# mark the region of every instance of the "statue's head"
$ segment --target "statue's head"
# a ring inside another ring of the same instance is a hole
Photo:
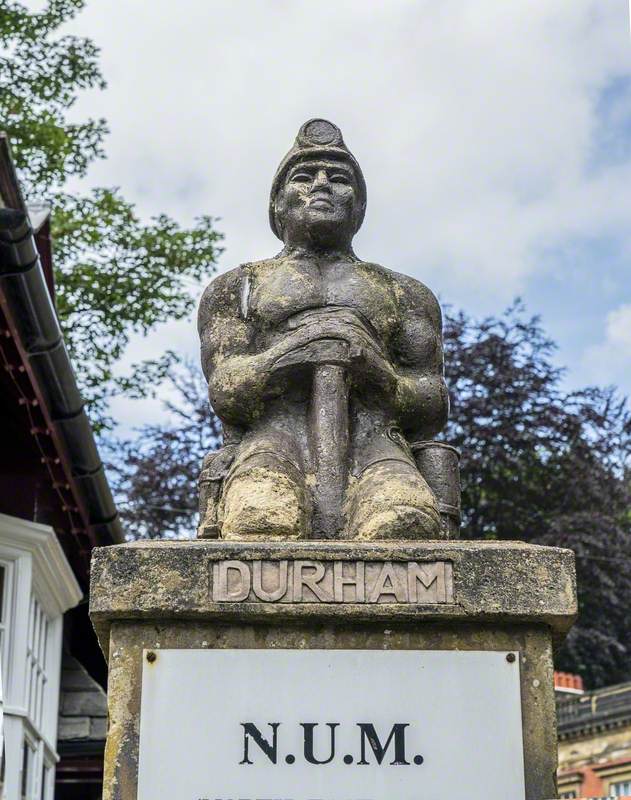
[[[338,247],[350,247],[351,240],[362,224],[366,206],[366,186],[359,164],[344,143],[340,130],[331,122],[321,119],[312,119],[302,125],[292,148],[282,161],[273,180],[270,198],[270,224],[275,235],[286,243],[309,243],[315,246]]]

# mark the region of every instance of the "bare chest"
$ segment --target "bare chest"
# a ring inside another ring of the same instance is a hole
[[[390,280],[371,265],[351,262],[336,262],[324,264],[286,261],[280,260],[262,270],[254,270],[249,276],[249,284],[247,288],[249,313],[260,320],[265,328],[282,328],[287,319],[306,310],[330,307],[346,307],[358,311],[386,336],[398,321],[399,305],[395,288]]]

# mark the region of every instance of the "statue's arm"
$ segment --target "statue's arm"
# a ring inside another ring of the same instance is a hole
[[[252,325],[241,313],[241,295],[245,272],[241,267],[214,278],[203,293],[198,312],[198,327],[201,345],[201,363],[209,388],[209,398],[214,410],[221,419],[235,425],[248,424],[259,414],[265,382],[265,377],[260,354],[251,353],[254,331]]]
[[[431,439],[446,425],[449,408],[448,392],[444,379],[442,328],[442,316],[439,304],[430,290],[422,284],[410,278],[403,278],[403,317],[400,332],[395,343],[395,369],[397,377],[396,403],[401,425],[410,440]]]
[[[276,337],[276,341],[264,350],[257,349],[257,329],[253,321],[248,319],[241,307],[247,273],[246,268],[240,267],[216,278],[206,289],[201,299],[198,316],[198,326],[201,342],[201,355],[202,367],[209,386],[209,398],[214,410],[221,419],[234,425],[246,425],[261,415],[264,401],[273,396],[279,396],[284,390],[285,378],[308,364],[316,365],[322,358],[317,343],[318,339],[333,340],[343,337],[336,319],[326,320],[315,326],[305,325]]]

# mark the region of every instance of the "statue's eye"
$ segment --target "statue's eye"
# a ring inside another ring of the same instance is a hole
[[[349,178],[346,174],[342,173],[335,173],[330,176],[329,180],[334,183],[350,184]]]
[[[312,180],[313,176],[308,173],[304,172],[300,172],[292,175],[292,181],[307,182]]]

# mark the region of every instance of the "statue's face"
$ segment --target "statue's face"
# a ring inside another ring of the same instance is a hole
[[[282,227],[284,241],[289,242],[306,239],[315,243],[338,244],[350,243],[357,225],[357,185],[353,170],[343,162],[331,160],[306,160],[293,166],[288,173],[278,199],[277,214]]]

